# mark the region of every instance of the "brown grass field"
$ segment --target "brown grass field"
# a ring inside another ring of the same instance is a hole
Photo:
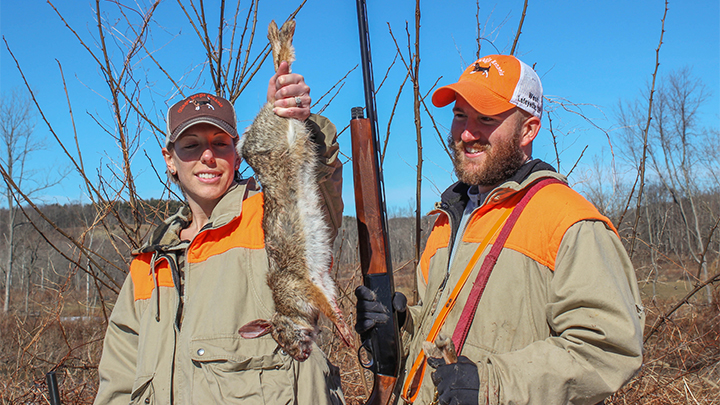
[[[49,404],[45,374],[59,364],[57,375],[63,404],[91,404],[97,387],[97,365],[100,356],[105,325],[100,311],[89,311],[79,303],[83,298],[55,291],[47,291],[32,298],[33,316],[13,314],[0,315],[0,343],[3,349],[0,359],[0,404]],[[677,311],[646,341],[644,365],[640,373],[618,393],[606,401],[606,404],[720,404],[720,287],[714,286],[712,304],[696,296]],[[360,367],[354,350],[344,346],[327,325],[322,325],[319,343],[334,364],[340,368],[344,390],[348,404],[363,404],[372,384],[372,375]],[[685,295],[690,286],[680,282],[658,284],[658,297],[654,302],[649,295],[649,286],[641,286],[644,293],[647,316],[646,334],[655,322]],[[358,276],[340,279],[338,283],[343,295],[341,302],[347,313],[347,321],[354,325],[352,289],[360,281]],[[409,293],[410,273],[397,273],[396,282],[399,289]]]

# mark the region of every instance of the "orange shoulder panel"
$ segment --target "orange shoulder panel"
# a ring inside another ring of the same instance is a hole
[[[451,229],[448,216],[445,214],[441,214],[436,220],[432,231],[428,238],[425,248],[421,257],[420,264],[421,270],[426,283],[428,282],[429,268],[429,263],[431,259],[440,248],[448,247],[451,233]]]
[[[144,253],[135,257],[131,263],[130,268],[130,274],[132,278],[134,289],[134,297],[135,301],[140,300],[149,299],[155,287],[155,282],[153,276],[150,272],[151,267],[150,263],[152,259],[153,253]],[[156,264],[155,269],[158,285],[164,287],[174,287],[171,271],[167,260],[162,259]]]
[[[202,232],[197,236],[188,250],[188,262],[193,263],[202,262],[213,256],[223,253],[231,249],[239,247],[250,249],[264,249],[264,232],[262,228],[263,208],[263,193],[258,193],[243,201],[241,214],[223,227]]]
[[[576,223],[583,220],[596,220],[603,221],[607,227],[617,234],[617,232],[609,219],[601,215],[595,207],[577,192],[563,184],[550,184],[541,189],[530,201],[520,216],[506,242],[505,247],[517,251],[554,270],[556,256],[562,239],[569,228]],[[502,203],[501,209],[493,209],[483,215],[482,211],[476,214],[471,221],[463,239],[469,242],[479,242],[486,233],[488,228],[494,223],[493,219],[501,214],[504,210],[513,208],[519,201],[520,195]]]

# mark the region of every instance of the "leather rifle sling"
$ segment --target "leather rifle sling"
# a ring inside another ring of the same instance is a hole
[[[512,211],[508,210],[501,215],[480,244],[471,258],[445,303],[441,308],[425,341],[433,342],[438,335],[450,311],[454,306],[458,295],[468,279],[471,272],[482,253],[492,238],[498,231]],[[425,353],[421,349],[406,378],[402,392],[404,401],[412,403],[416,399],[419,387],[423,378],[426,364]]]
[[[564,184],[559,180],[552,178],[539,181],[532,185],[515,207],[505,223],[502,230],[493,244],[489,253],[485,258],[467,300],[453,334],[452,340],[456,348],[457,354],[461,353],[464,344],[473,320],[476,313],[479,302],[489,278],[507,239],[521,213],[531,199],[540,189],[549,184],[556,183]]]

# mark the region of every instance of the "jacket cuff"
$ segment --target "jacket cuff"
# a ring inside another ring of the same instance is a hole
[[[305,122],[306,127],[309,129],[312,141],[318,146],[318,155],[324,160],[328,160],[334,157],[334,153],[333,147],[337,145],[336,140],[336,127],[330,120],[323,116],[315,114],[311,114],[309,118]]]

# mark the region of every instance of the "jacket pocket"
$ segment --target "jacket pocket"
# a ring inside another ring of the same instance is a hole
[[[295,382],[292,360],[289,356],[273,352],[277,344],[271,339],[260,338],[248,340],[237,336],[193,340],[190,344],[190,356],[194,364],[192,393],[194,403],[211,403],[274,404],[289,404],[294,400]]]
[[[134,382],[133,385],[130,404],[136,404],[140,405],[153,404],[155,403],[155,394],[153,384],[154,375],[137,377]]]

